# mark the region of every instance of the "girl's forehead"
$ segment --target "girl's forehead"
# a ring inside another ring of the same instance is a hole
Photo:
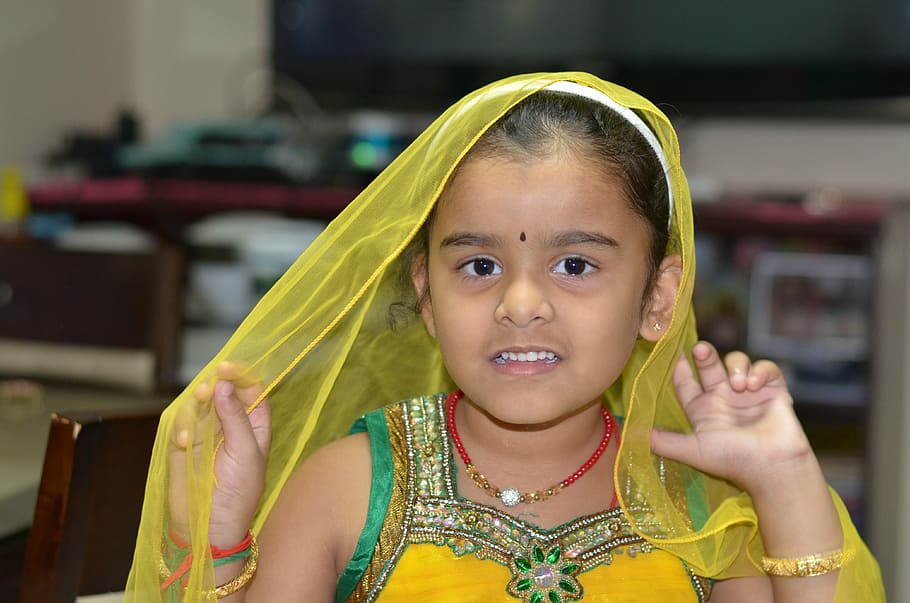
[[[587,206],[598,207],[602,203],[612,205],[618,200],[626,201],[626,188],[617,168],[587,158],[581,159],[561,153],[542,157],[490,157],[474,158],[458,167],[446,185],[437,202],[436,212],[461,213],[468,210],[482,210],[487,213],[518,205],[532,210],[535,206],[543,208],[555,201],[567,206]]]
[[[632,228],[634,222],[640,221],[627,200],[626,190],[618,176],[590,166],[590,162],[567,161],[560,156],[531,161],[510,161],[499,158],[475,160],[462,166],[439,200],[432,228],[438,234],[441,230],[514,232],[517,238],[522,231],[527,235],[594,226],[611,229]]]

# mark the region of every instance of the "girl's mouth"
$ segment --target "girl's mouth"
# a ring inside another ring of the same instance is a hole
[[[493,359],[496,364],[505,364],[508,362],[541,362],[549,364],[557,362],[559,359],[553,352],[547,351],[515,352],[506,351],[499,354]]]

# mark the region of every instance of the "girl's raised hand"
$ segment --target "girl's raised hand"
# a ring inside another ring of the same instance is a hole
[[[800,462],[813,452],[793,409],[793,402],[780,369],[775,363],[765,360],[752,363],[743,352],[732,352],[722,360],[714,347],[705,342],[698,342],[693,349],[693,355],[700,380],[696,378],[687,359],[683,355],[678,361],[673,378],[676,392],[692,426],[692,434],[683,434],[653,430],[651,446],[655,454],[680,461],[701,471],[732,481],[752,494],[766,482],[765,477],[789,463]]]
[[[198,459],[203,437],[202,425],[210,418],[210,408],[215,407],[215,441],[224,440],[216,453],[214,465],[215,482],[212,495],[209,528],[210,543],[221,548],[229,548],[243,540],[250,526],[264,489],[266,464],[271,436],[270,416],[267,398],[248,414],[245,410],[256,401],[263,390],[263,384],[237,363],[223,362],[216,368],[217,378],[213,386],[208,383],[200,384],[193,393],[197,407],[184,409],[176,421],[169,450],[170,464],[169,488],[171,524],[179,533],[185,530],[188,521],[187,508],[188,493],[187,466],[187,453]]]

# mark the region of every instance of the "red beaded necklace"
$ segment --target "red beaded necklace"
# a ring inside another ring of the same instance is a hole
[[[582,477],[585,473],[591,469],[606,449],[608,445],[614,430],[615,422],[612,416],[605,407],[600,407],[604,421],[604,432],[600,443],[597,448],[587,460],[573,473],[557,484],[548,488],[528,493],[522,493],[515,488],[500,489],[490,484],[486,477],[475,468],[463,445],[457,430],[455,420],[455,407],[464,394],[458,389],[447,397],[445,404],[446,417],[453,443],[460,457],[465,464],[468,475],[477,486],[495,498],[499,499],[505,506],[510,507],[523,503],[532,504],[556,495]]]

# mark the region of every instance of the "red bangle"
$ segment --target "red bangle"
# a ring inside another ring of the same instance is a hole
[[[221,549],[213,545],[210,546],[213,559],[223,558],[241,552],[249,547],[253,537],[252,532],[248,530],[247,534],[241,542],[237,545],[228,549]],[[191,548],[191,543],[185,540],[180,536],[170,527],[168,529],[168,535],[172,543],[179,549],[186,550]]]
[[[211,553],[213,559],[218,559],[234,555],[249,548],[253,538],[252,532],[249,529],[244,539],[238,544],[228,549],[221,549],[213,545],[210,545]]]
[[[240,543],[229,549],[221,549],[213,545],[210,545],[212,560],[224,558],[237,554],[249,548],[253,540],[253,534],[249,529],[246,536]],[[192,563],[193,557],[192,551],[190,551],[174,571],[162,584],[161,588],[165,590],[177,580],[182,578],[189,570]],[[184,550],[191,548],[191,544],[178,536],[169,528],[168,533],[173,543],[180,548]]]

